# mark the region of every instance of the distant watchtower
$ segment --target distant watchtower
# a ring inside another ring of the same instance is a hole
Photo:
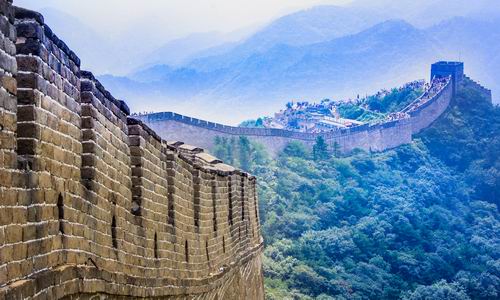
[[[436,63],[432,64],[431,71],[431,79],[436,78],[450,76],[450,74],[452,78],[453,90],[454,94],[456,93],[458,84],[463,80],[464,76],[464,62],[453,62],[441,61]]]

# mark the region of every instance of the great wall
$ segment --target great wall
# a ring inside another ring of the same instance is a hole
[[[431,72],[431,88],[416,100],[403,111],[408,117],[394,120],[386,120],[372,124],[365,124],[349,128],[343,128],[333,131],[322,133],[309,133],[267,128],[248,128],[228,126],[185,116],[171,112],[164,112],[141,115],[137,116],[162,137],[169,141],[183,141],[189,143],[194,143],[206,149],[213,149],[215,137],[229,137],[245,136],[256,142],[263,144],[272,156],[277,155],[290,141],[299,141],[310,147],[314,145],[318,136],[322,136],[331,148],[336,142],[340,151],[347,153],[355,149],[362,149],[368,151],[381,151],[397,147],[411,142],[414,135],[426,128],[436,120],[447,108],[459,85],[465,82],[471,85],[485,97],[491,99],[491,91],[485,88],[464,75],[464,63],[452,62],[439,62],[432,65]],[[446,80],[445,84],[441,83]]]
[[[80,59],[48,28],[41,14],[13,6],[12,1],[0,0],[0,280],[0,299],[116,299],[133,298],[156,299],[264,299],[261,259],[263,241],[260,231],[255,178],[212,157],[199,148],[185,145],[169,145],[142,122],[129,116],[129,109],[123,101],[117,100],[88,72],[80,70]]]
[[[0,299],[119,299],[132,298],[155,299],[264,299],[263,275],[261,257],[263,242],[260,230],[255,177],[223,163],[200,148],[185,144],[181,141],[210,149],[216,136],[247,136],[267,146],[274,155],[294,139],[312,146],[319,135],[273,129],[259,129],[232,127],[187,117],[173,113],[159,113],[133,118],[125,102],[115,99],[91,73],[80,69],[80,59],[52,31],[39,13],[13,6],[12,0],[0,0]],[[491,99],[491,92],[463,75],[463,63],[440,63],[433,65],[431,78],[444,78],[445,84],[431,94],[425,94],[405,110],[410,117],[321,134],[331,144],[337,142],[345,153],[356,148],[380,151],[411,142],[413,136],[436,120],[447,108],[459,84],[466,81]]]

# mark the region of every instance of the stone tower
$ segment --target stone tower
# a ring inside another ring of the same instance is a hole
[[[435,78],[451,76],[452,77],[453,93],[456,94],[457,89],[458,85],[464,78],[464,63],[462,62],[445,61],[441,61],[436,63],[432,64],[431,69],[431,81]]]

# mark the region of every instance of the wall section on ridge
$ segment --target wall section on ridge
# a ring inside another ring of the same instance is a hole
[[[411,133],[416,134],[428,127],[447,109],[453,97],[453,84],[449,84],[434,97],[426,103],[414,111],[410,112],[411,119]]]
[[[40,14],[12,6],[12,1],[0,0],[0,285],[0,299],[83,299],[98,296],[111,299],[136,298],[180,299],[196,297],[200,299],[263,299],[263,282],[260,256],[263,242],[256,213],[229,225],[229,181],[234,182],[234,194],[244,194],[234,204],[247,210],[258,205],[255,195],[255,178],[216,161],[206,161],[199,149],[193,151],[170,146],[145,124],[131,117],[125,103],[114,98],[90,72],[81,71],[79,58],[51,31]]]
[[[254,128],[240,128],[217,124],[214,126],[209,123],[171,113],[159,113],[139,117],[161,136],[170,141],[184,141],[188,143],[196,143],[202,147],[208,149],[213,149],[216,137],[236,138],[240,136],[245,136],[256,142],[263,144],[272,156],[276,156],[290,141],[299,141],[311,148],[315,143],[317,137],[322,135],[331,148],[337,143],[343,153],[348,153],[355,149],[362,149],[366,151],[382,151],[412,142],[412,135],[422,129],[429,126],[447,108],[452,96],[448,85],[443,92],[429,100],[424,109],[420,110],[410,118],[370,125],[367,124],[360,126],[322,134],[305,133],[282,130]]]
[[[356,149],[361,149],[367,151],[382,151],[394,148],[404,144],[411,143],[413,135],[428,127],[447,109],[454,94],[453,90],[454,82],[448,77],[447,82],[434,94],[430,98],[425,94],[413,102],[414,106],[407,118],[384,121],[373,124],[366,124],[350,128],[344,128],[334,131],[322,133],[306,133],[278,129],[233,127],[192,118],[169,112],[156,113],[137,116],[152,128],[162,137],[170,141],[184,141],[188,143],[195,143],[207,149],[214,149],[216,137],[234,138],[245,136],[256,142],[263,144],[272,156],[276,156],[281,151],[292,141],[299,141],[311,148],[315,144],[317,137],[322,136],[332,149],[336,144],[341,152],[348,153]],[[471,84],[485,96],[491,98],[491,92],[471,80]]]

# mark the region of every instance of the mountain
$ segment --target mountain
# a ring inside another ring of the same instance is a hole
[[[144,90],[134,94],[131,89],[126,95],[133,109],[144,110],[146,104],[155,101],[156,109],[171,110],[172,105],[189,100],[193,105],[189,110],[180,112],[224,122],[236,123],[244,119],[259,116],[278,109],[290,99],[315,99],[329,97],[351,97],[359,93],[369,93],[385,86],[389,87],[427,75],[426,68],[436,57],[434,43],[421,32],[402,20],[394,20],[382,23],[356,34],[334,39],[330,41],[298,46],[278,44],[262,52],[257,52],[242,60],[232,62],[230,57],[224,67],[204,70],[189,67],[178,69],[162,66],[157,66],[145,71],[142,75],[146,80],[153,79],[158,82],[149,82],[150,91],[163,96],[158,98],[143,94]],[[184,89],[183,99],[174,97]],[[102,78],[105,83],[112,78]],[[140,101],[141,105],[137,108],[136,101]],[[411,63],[415,61],[423,62],[419,64]],[[235,113],[235,104],[239,109]],[[232,52],[226,54],[231,57]]]
[[[480,18],[491,16],[498,16],[500,13],[500,3],[496,0],[475,0],[473,6],[469,0],[421,0],[417,1],[411,0],[379,0],[375,1],[371,0],[354,0],[349,7],[369,9],[387,17],[396,16],[407,21],[420,28],[424,28],[457,16]]]
[[[167,42],[163,46],[156,48],[152,45],[147,44],[142,47],[137,47],[127,39],[117,38],[110,39],[86,25],[83,21],[71,15],[56,9],[49,7],[40,10],[49,26],[67,43],[69,47],[75,51],[82,61],[83,68],[98,74],[110,73],[117,74],[128,74],[132,70],[140,70],[160,64],[178,65],[186,59],[195,54],[208,49],[238,40],[247,34],[247,30],[228,33],[209,32],[193,34]],[[127,38],[134,39],[134,35]]]
[[[232,47],[229,52],[211,56],[203,55],[201,59],[195,59],[186,66],[202,71],[206,71],[223,68],[243,60],[256,53],[262,53],[278,45],[300,46],[327,41],[364,30],[375,24],[382,19],[379,15],[361,8],[351,8],[335,6],[319,6],[287,15],[277,19],[260,30],[241,43]]]
[[[397,1],[391,0],[354,0],[350,5],[338,6],[327,5],[314,7],[283,16],[262,27],[252,27],[229,33],[218,33],[214,32],[196,33],[170,41],[165,39],[174,35],[173,30],[159,26],[151,27],[157,20],[148,19],[132,21],[134,24],[123,29],[123,33],[105,34],[106,30],[97,30],[91,18],[78,18],[55,9],[57,1],[45,1],[41,4],[34,1],[18,0],[43,12],[54,31],[68,41],[72,49],[81,56],[84,68],[92,70],[96,74],[112,74],[120,76],[145,70],[150,67],[163,64],[178,67],[195,69],[202,72],[210,72],[244,60],[254,54],[262,53],[278,45],[300,46],[328,41],[365,30],[379,22],[395,18],[402,19],[421,29],[456,16],[461,16],[481,20],[491,19],[500,14],[500,5],[498,0],[476,0],[472,6],[469,0],[424,0],[420,1],[406,0]],[[252,33],[249,38],[239,41]]]
[[[248,29],[227,33],[216,32],[196,33],[177,39],[171,40],[145,57],[142,68],[134,73],[130,76],[134,77],[135,73],[140,72],[148,67],[159,65],[163,65],[178,66],[197,57],[217,54],[218,49],[226,49],[236,44],[248,34]]]
[[[366,29],[373,25],[381,18],[369,11],[336,6],[317,6],[312,8],[287,15],[277,19],[241,42],[232,42],[222,43],[223,35],[219,33],[203,33],[190,36],[170,42],[150,55],[146,60],[150,68],[144,68],[128,76],[140,80],[147,80],[160,77],[159,69],[163,69],[166,74],[173,64],[175,65],[189,57],[190,61],[186,63],[184,67],[203,72],[224,68],[232,64],[237,63],[256,53],[263,53],[276,46],[281,45],[300,46],[327,41]],[[155,63],[160,66],[150,66]]]
[[[462,17],[455,17],[432,27],[427,30],[426,34],[435,38],[441,44],[440,48],[446,49],[445,56],[466,61],[467,74],[474,78],[478,78],[481,83],[487,87],[493,90],[495,102],[499,102],[500,82],[500,50],[500,43],[495,41],[500,41],[500,17],[479,20]]]
[[[87,25],[81,20],[71,15],[50,7],[41,9],[40,12],[44,17],[45,21],[53,30],[80,58],[82,62],[82,69],[91,71],[96,74],[103,74],[111,72],[115,74],[126,74],[131,69],[136,68],[147,54],[146,47],[142,47],[138,50],[129,40],[123,39],[111,39],[103,35]]]
[[[349,15],[353,10],[327,6],[320,9],[308,10],[279,19],[241,43],[219,48],[220,52],[216,55],[201,56],[186,64],[176,67],[165,65],[156,65],[133,74],[128,78],[145,85],[139,90],[133,90],[130,81],[124,86],[120,86],[120,80],[107,75],[102,81],[112,83],[118,95],[129,100],[133,110],[147,110],[148,106],[160,110],[176,110],[182,107],[180,113],[225,123],[237,124],[243,120],[258,117],[280,109],[287,101],[296,100],[344,99],[372,93],[382,88],[390,88],[418,78],[428,78],[427,65],[439,60],[465,60],[466,72],[488,87],[493,89],[494,99],[499,99],[496,91],[500,89],[499,59],[500,47],[500,18],[454,17],[427,28],[420,29],[403,20],[391,20],[382,22],[356,33],[348,34],[341,29],[329,30],[322,28],[330,22],[336,26],[334,21],[325,21],[328,17],[321,18],[322,13],[330,16]],[[353,20],[349,28],[365,26]],[[308,13],[312,21],[310,26],[305,26]]]
[[[73,16],[53,8],[44,8],[39,12],[43,14],[45,21],[54,31],[70,48],[75,50],[75,51],[82,61],[82,68],[97,72],[106,70],[102,67],[102,63],[107,59],[106,54],[109,46],[106,40],[98,33],[86,25],[80,20]]]
[[[232,80],[222,87],[223,92],[237,88],[244,91],[260,91],[272,89],[289,97],[327,97],[333,93],[340,94],[347,91],[355,85],[359,92],[363,92],[373,84],[380,87],[381,69],[404,67],[412,59],[422,59],[432,55],[435,50],[427,37],[419,31],[404,21],[394,20],[382,23],[357,34],[336,39],[326,42],[296,47],[281,45],[276,46],[261,54],[254,54],[243,62],[235,66],[237,75],[232,77]],[[405,72],[414,73],[410,66],[406,67]],[[387,74],[386,80],[390,80],[394,74]],[[377,83],[371,83],[373,77],[378,77]]]

